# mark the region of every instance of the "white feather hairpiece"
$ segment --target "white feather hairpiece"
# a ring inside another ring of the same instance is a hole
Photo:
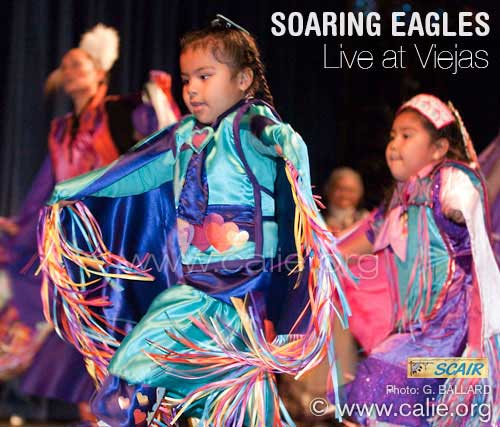
[[[119,36],[116,30],[99,23],[93,28],[82,35],[79,45],[79,47],[85,51],[96,61],[98,66],[107,72],[111,69],[114,63],[118,59],[119,53]]]

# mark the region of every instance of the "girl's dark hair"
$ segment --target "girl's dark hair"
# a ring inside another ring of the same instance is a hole
[[[439,139],[444,138],[448,140],[449,144],[449,149],[446,155],[447,158],[466,162],[470,161],[467,154],[460,128],[456,120],[450,124],[438,130],[429,120],[415,109],[407,107],[398,111],[395,117],[399,116],[402,112],[412,112],[416,114],[420,120],[423,126],[430,134],[432,141],[436,141]]]
[[[213,25],[203,29],[190,32],[183,36],[181,40],[181,54],[189,48],[195,49],[200,48],[210,48],[216,60],[230,67],[235,74],[247,67],[253,71],[253,81],[248,90],[248,94],[260,98],[273,106],[273,99],[265,75],[265,68],[261,60],[259,50],[253,37],[249,34],[237,28]]]

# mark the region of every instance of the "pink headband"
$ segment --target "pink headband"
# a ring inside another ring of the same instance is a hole
[[[415,96],[405,103],[399,108],[398,112],[405,108],[410,108],[415,110],[425,117],[439,130],[454,122],[455,118],[452,112],[448,107],[448,106],[435,96],[427,94],[420,94]]]

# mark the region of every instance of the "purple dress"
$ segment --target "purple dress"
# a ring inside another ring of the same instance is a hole
[[[2,313],[0,320],[2,327],[9,334],[2,334],[2,342],[12,344],[12,351],[3,353],[1,357],[0,371],[4,379],[12,378],[26,370],[21,379],[21,390],[27,394],[59,399],[74,403],[89,400],[94,390],[93,383],[86,372],[82,357],[72,346],[59,338],[55,332],[51,332],[43,316],[40,295],[40,276],[34,276],[38,263],[33,262],[36,258],[36,227],[38,220],[38,213],[53,189],[55,182],[51,160],[47,157],[35,179],[16,220],[20,232],[15,236],[3,241],[2,245],[9,248],[9,263],[3,267],[9,274],[12,290],[12,299]]]
[[[359,365],[354,381],[346,386],[347,403],[354,405],[391,405],[388,411],[370,416],[358,410],[354,417],[360,424],[368,426],[374,420],[403,426],[426,427],[431,426],[432,407],[438,402],[454,397],[443,395],[443,378],[408,378],[408,357],[460,357],[466,354],[471,356],[471,349],[477,349],[482,333],[475,328],[481,315],[477,305],[476,281],[474,277],[474,263],[469,232],[465,224],[456,224],[443,215],[441,195],[443,171],[458,169],[466,175],[481,195],[483,186],[478,175],[463,164],[445,161],[428,174],[409,182],[399,184],[384,215],[373,215],[368,237],[374,239],[374,254],[380,262],[377,278],[364,278],[361,271],[353,271],[360,279],[358,287],[345,290],[354,316],[349,322],[352,333],[363,344],[367,343],[368,357]],[[438,425],[455,426],[484,426],[478,419],[453,419],[449,417],[440,420]],[[419,412],[409,413],[412,408],[424,408]],[[404,235],[403,250],[397,249]]]
[[[36,233],[40,210],[50,196],[56,183],[67,178],[87,172],[113,160],[135,143],[134,132],[147,133],[154,131],[158,125],[154,112],[150,115],[151,108],[139,103],[140,97],[106,97],[106,88],[104,85],[79,117],[71,113],[53,120],[49,137],[49,155],[44,162],[20,210],[20,214],[14,219],[20,230],[15,236],[1,238],[0,245],[9,252],[7,262],[0,267],[8,272],[12,290],[12,299],[0,315],[0,341],[6,349],[0,355],[0,378],[9,379],[24,373],[21,380],[21,390],[26,394],[58,399],[73,403],[88,402],[95,389],[94,384],[85,367],[82,355],[70,344],[60,339],[45,321],[40,294],[41,276],[34,275],[38,265]]]

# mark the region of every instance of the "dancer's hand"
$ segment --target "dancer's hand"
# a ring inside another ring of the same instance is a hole
[[[160,70],[151,70],[149,74],[150,81],[158,85],[161,89],[165,91],[169,91],[171,88],[172,79],[170,74],[164,71]]]
[[[452,221],[458,224],[463,224],[465,223],[465,219],[461,211],[456,209],[444,207],[443,205],[443,212],[446,217]]]

